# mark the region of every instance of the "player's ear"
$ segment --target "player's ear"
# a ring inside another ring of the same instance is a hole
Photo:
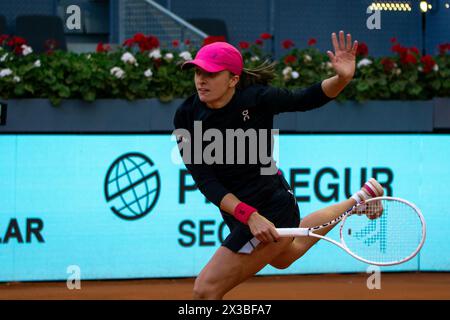
[[[232,87],[236,87],[240,79],[241,78],[237,75],[230,73],[230,77],[229,86]]]

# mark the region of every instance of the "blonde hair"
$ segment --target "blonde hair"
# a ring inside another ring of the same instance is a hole
[[[275,71],[276,62],[272,62],[266,59],[264,62],[255,68],[250,69],[244,68],[240,76],[239,82],[237,86],[239,89],[243,89],[249,86],[256,84],[261,84],[266,85],[270,83],[274,79],[276,75],[276,69]]]

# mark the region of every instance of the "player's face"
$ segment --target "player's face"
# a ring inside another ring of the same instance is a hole
[[[215,108],[223,107],[227,103],[228,103],[234,93],[235,87],[239,80],[238,76],[232,74],[226,70],[220,72],[212,73],[206,71],[198,67],[195,70],[195,84],[199,98],[203,102],[209,106]]]

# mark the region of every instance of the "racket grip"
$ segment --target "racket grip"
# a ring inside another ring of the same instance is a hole
[[[308,228],[277,228],[276,230],[281,237],[290,237],[307,236],[309,235],[309,231]]]

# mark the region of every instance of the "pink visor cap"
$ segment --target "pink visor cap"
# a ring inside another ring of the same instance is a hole
[[[195,65],[208,72],[212,72],[213,73],[227,70],[237,75],[241,75],[243,68],[243,59],[241,54],[238,49],[226,42],[215,42],[204,46],[198,51],[194,60],[187,61],[182,66],[182,68],[189,66]]]

